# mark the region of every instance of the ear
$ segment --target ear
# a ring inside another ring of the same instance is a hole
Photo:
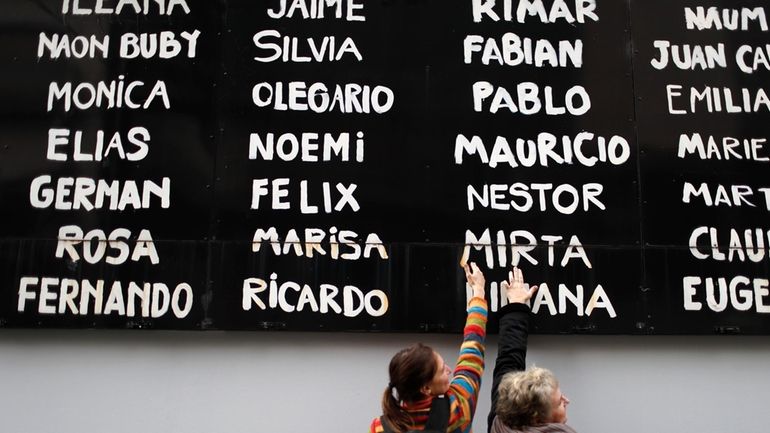
[[[425,384],[420,390],[421,392],[422,393],[428,396],[432,396],[432,393],[430,388],[429,385]]]

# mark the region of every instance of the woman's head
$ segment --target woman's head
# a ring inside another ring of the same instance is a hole
[[[407,401],[414,401],[422,399],[430,395],[439,395],[445,393],[449,387],[449,372],[441,356],[431,348],[421,343],[418,343],[401,350],[393,356],[390,362],[389,369],[390,384],[397,392],[400,400]]]
[[[512,372],[505,375],[501,381],[498,390],[499,394],[497,404],[495,409],[498,417],[508,427],[516,428],[546,423],[566,423],[566,407],[569,403],[568,399],[561,393],[558,382],[552,372],[546,369],[536,367],[532,367],[524,371]]]
[[[448,392],[451,372],[440,355],[428,346],[418,343],[401,350],[392,357],[389,367],[390,383],[383,396],[383,413],[396,428],[402,431],[408,428],[410,420],[406,414],[400,409],[399,401],[417,401],[433,395],[440,395]]]

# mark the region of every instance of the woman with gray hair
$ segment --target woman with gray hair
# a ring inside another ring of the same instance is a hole
[[[514,267],[507,281],[503,285],[509,303],[500,310],[499,341],[498,353],[493,374],[492,397],[492,409],[488,417],[488,431],[492,433],[577,433],[566,424],[566,408],[570,401],[561,392],[557,379],[549,370],[537,367],[525,368],[530,311],[528,303],[538,286],[526,287],[521,269]]]

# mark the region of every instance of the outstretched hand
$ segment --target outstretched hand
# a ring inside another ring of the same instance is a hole
[[[473,297],[478,297],[484,299],[485,295],[485,278],[483,273],[477,266],[474,262],[470,262],[470,263],[463,266],[465,273],[467,282],[472,289]]]
[[[522,270],[514,266],[511,272],[509,270],[508,281],[503,281],[502,286],[505,290],[506,295],[509,303],[520,303],[527,304],[537,290],[539,286],[527,286],[524,282]]]

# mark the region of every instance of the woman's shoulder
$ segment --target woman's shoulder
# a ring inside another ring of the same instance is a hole
[[[380,417],[376,417],[371,421],[369,429],[369,433],[383,433],[384,429],[381,422],[381,418]]]

